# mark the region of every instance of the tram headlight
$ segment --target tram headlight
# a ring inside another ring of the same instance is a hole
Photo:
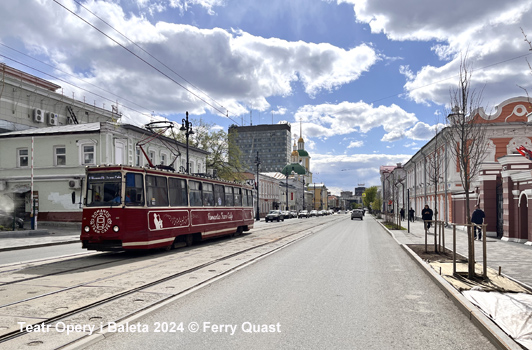
[[[119,228],[116,224],[114,227],[113,225],[113,230],[114,232],[118,232],[119,230]]]
[[[89,226],[85,226],[84,229],[84,230],[87,234],[90,230]]]

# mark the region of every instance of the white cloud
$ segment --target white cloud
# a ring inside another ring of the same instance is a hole
[[[317,137],[325,139],[335,135],[343,135],[355,132],[366,133],[371,130],[378,127],[383,127],[386,132],[404,132],[404,130],[414,125],[418,121],[414,114],[408,113],[396,105],[374,107],[374,106],[361,101],[356,103],[350,102],[343,102],[336,104],[306,105],[298,109],[294,116],[296,120],[302,120],[305,125],[306,134],[312,137]]]
[[[351,141],[347,147],[349,150],[349,148],[353,148],[362,147],[364,144],[364,142],[359,140],[360,141]]]
[[[292,94],[294,84],[300,84],[308,95],[313,97],[319,93],[330,91],[357,79],[380,59],[372,48],[365,44],[346,50],[327,43],[320,44],[259,37],[240,31],[229,32],[220,28],[200,29],[193,26],[159,21],[153,25],[146,19],[124,11],[117,2],[88,1],[85,5],[176,72],[185,77],[208,96],[198,91],[166,68],[162,66],[119,35],[97,21],[84,10],[76,10],[84,17],[88,18],[166,75],[195,92],[191,94],[88,26],[79,19],[58,6],[48,6],[47,2],[29,1],[2,3],[3,16],[0,25],[3,40],[17,39],[36,54],[48,57],[56,64],[76,74],[92,84],[102,87],[139,104],[147,111],[162,114],[183,113],[186,109],[192,114],[203,114],[206,109],[211,109],[204,101],[220,108],[219,114],[242,115],[248,114],[248,105],[262,112],[270,108],[267,98],[274,96],[288,96]],[[19,21],[27,13],[38,13],[47,21]],[[195,1],[194,4],[209,7],[221,5],[219,1]],[[78,96],[87,94],[70,87],[64,87],[75,91]],[[132,120],[138,114],[130,110]],[[148,6],[147,2],[139,2],[139,6]],[[120,100],[123,106],[131,105]],[[71,9],[77,8],[70,2]]]
[[[405,163],[412,155],[394,155],[372,154],[339,155],[319,154],[312,154],[311,167],[314,174],[313,178],[314,182],[319,183],[321,182],[334,184],[338,188],[352,191],[359,184],[363,184],[367,187],[375,185],[379,185],[379,167],[382,165],[394,165],[398,163]]]
[[[421,0],[398,1],[394,0],[339,0],[336,2],[352,4],[357,21],[370,25],[372,33],[384,33],[389,39],[399,41],[437,41],[432,48],[436,56],[445,63],[440,66],[427,65],[415,72],[403,68],[402,72],[407,79],[405,89],[409,98],[418,103],[446,105],[449,101],[449,89],[457,86],[460,61],[460,54],[467,52],[474,71],[471,88],[480,90],[484,86],[483,94],[486,105],[494,104],[523,93],[517,86],[530,86],[529,77],[525,73],[528,67],[524,58],[514,59],[527,53],[528,47],[523,41],[520,27],[524,27],[525,31],[532,32],[532,28],[528,24],[528,19],[532,17],[532,2],[528,0],[517,0],[510,2],[502,2],[498,0],[472,0],[468,1],[456,0],[437,2]]]

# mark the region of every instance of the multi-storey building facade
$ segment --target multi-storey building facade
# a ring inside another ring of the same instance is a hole
[[[64,95],[58,91],[61,86],[0,63],[0,133],[4,132],[64,125],[111,121],[119,119],[120,115],[118,114],[116,106],[112,106],[113,110],[109,111]]]
[[[532,243],[532,162],[516,150],[521,146],[532,150],[532,105],[527,97],[516,97],[502,102],[497,108],[494,114],[488,115],[481,109],[476,112],[474,120],[479,123],[486,123],[487,150],[478,175],[472,181],[469,195],[470,202],[466,203],[466,198],[460,178],[460,173],[457,160],[452,155],[451,146],[445,136],[450,130],[445,128],[419,150],[404,166],[405,176],[405,186],[396,186],[393,180],[396,169],[381,169],[381,175],[384,199],[390,197],[389,189],[394,190],[396,195],[406,199],[409,208],[413,207],[418,217],[424,205],[428,204],[438,215],[438,220],[460,224],[466,223],[467,219],[464,214],[466,204],[472,209],[478,203],[486,213],[487,235],[513,241]],[[435,175],[434,168],[429,166],[434,160],[435,151],[441,156],[440,173]]]
[[[291,128],[290,124],[273,124],[271,125],[243,126],[241,127],[233,125],[229,127],[229,133],[235,135],[235,145],[241,150],[241,157],[240,161],[247,171],[254,172],[255,167],[255,160],[258,150],[261,163],[260,169],[264,172],[277,172],[284,168],[290,159],[290,152]]]
[[[85,177],[85,167],[90,165],[107,164],[122,164],[144,166],[149,164],[136,143],[152,133],[136,126],[103,122],[91,123],[14,131],[0,134],[0,194],[1,202],[12,202],[18,215],[24,213],[29,217],[31,204],[31,190],[38,199],[38,220],[43,221],[81,221],[82,190]],[[158,139],[143,147],[153,164],[171,165],[176,168],[181,164],[186,164],[185,156],[180,156],[176,159],[170,150]],[[189,158],[192,172],[204,173],[207,152],[190,146]],[[170,139],[165,139],[165,143],[172,143],[182,151],[187,146]]]

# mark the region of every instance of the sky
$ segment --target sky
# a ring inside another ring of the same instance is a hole
[[[379,185],[379,166],[405,162],[433,137],[437,126],[444,124],[449,110],[450,91],[457,86],[460,63],[465,56],[472,70],[471,89],[482,93],[482,105],[489,114],[506,99],[532,93],[531,52],[523,32],[532,38],[532,0],[446,0],[116,0],[112,1],[76,0],[19,0],[0,2],[0,62],[61,85],[63,94],[109,109],[112,104],[118,104],[124,122],[141,126],[151,121],[163,118],[180,123],[187,110],[192,120],[201,120],[226,131],[230,125],[253,125],[286,122],[292,124],[292,137],[298,140],[301,126],[306,148],[310,155],[314,182],[323,183],[335,194],[352,190],[360,184],[367,186]]]

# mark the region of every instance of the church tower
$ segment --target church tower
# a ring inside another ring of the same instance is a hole
[[[306,168],[307,174],[305,179],[306,183],[312,183],[312,174],[310,170],[310,157],[308,153],[304,147],[305,142],[302,136],[302,123],[300,120],[300,136],[297,143],[297,151],[296,149],[296,145],[294,141],[294,150],[292,154],[293,159],[292,162],[299,162],[302,166]]]

